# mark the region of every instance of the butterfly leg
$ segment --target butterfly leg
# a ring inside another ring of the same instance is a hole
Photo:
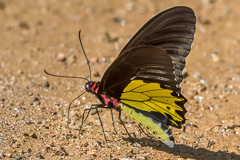
[[[94,109],[92,104],[91,107],[87,109],[85,109],[82,115],[82,122],[79,129],[79,134],[81,132],[83,124],[84,124],[89,115],[91,110]],[[88,111],[86,118],[84,119],[85,112],[87,112]]]
[[[117,133],[115,126],[113,114],[113,112],[111,108],[111,113],[112,123],[115,133],[116,135]]]
[[[119,117],[118,117],[120,121],[120,122],[123,126],[129,137],[131,142],[134,143],[134,141],[132,137],[128,131],[121,118],[121,109],[119,112]]]
[[[101,104],[92,104],[90,108],[89,109],[85,109],[83,113],[82,120],[82,124],[81,124],[79,132],[80,132],[83,125],[87,119],[89,115],[91,110],[96,109],[96,112],[98,116],[102,129],[104,136],[104,138],[106,142],[107,146],[108,146],[106,137],[105,132],[103,126],[102,119],[101,121],[100,115],[98,109],[99,107],[103,107],[103,105]],[[87,112],[88,110],[88,112],[85,118],[84,119],[85,112]]]
[[[95,108],[98,115],[99,119],[102,129],[104,137],[105,140],[108,147],[109,147],[107,141],[107,140],[104,129],[103,124],[101,120],[99,112],[97,108],[98,108],[98,103]],[[103,107],[101,106],[103,105],[99,106],[99,107]]]

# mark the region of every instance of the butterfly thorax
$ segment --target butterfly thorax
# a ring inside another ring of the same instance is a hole
[[[113,97],[111,97],[105,93],[100,91],[99,90],[100,82],[98,82],[90,81],[86,83],[85,87],[86,91],[91,93],[95,95],[100,101],[102,104],[110,108],[116,108],[118,110],[119,108],[120,110],[123,105],[120,101]]]

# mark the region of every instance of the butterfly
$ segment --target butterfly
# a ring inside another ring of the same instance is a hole
[[[181,93],[181,89],[180,84],[183,79],[183,70],[185,66],[185,60],[190,51],[194,36],[195,31],[196,19],[193,9],[183,6],[178,6],[166,10],[158,14],[152,18],[136,33],[122,50],[113,63],[108,67],[100,81],[91,81],[91,73],[90,66],[88,65],[90,73],[90,80],[83,78],[88,81],[85,85],[85,90],[96,96],[101,103],[92,105],[88,111],[101,107],[119,110],[119,118],[120,122],[121,111],[125,111],[141,126],[147,129],[158,139],[164,144],[170,148],[174,148],[174,138],[171,130],[169,126],[180,128],[185,122],[185,116],[186,110],[183,105],[188,101]],[[87,119],[82,116],[82,123]],[[84,54],[89,64],[88,60],[84,51]],[[100,118],[100,120],[104,132],[102,123]],[[81,46],[81,39],[79,37]],[[127,132],[129,136],[131,135]],[[83,52],[84,50],[82,45]]]
[[[185,121],[184,114],[187,112],[183,105],[188,101],[181,93],[181,89],[180,84],[183,79],[183,70],[185,66],[185,60],[190,51],[194,36],[195,30],[196,19],[193,9],[182,6],[178,6],[166,10],[158,14],[149,20],[132,38],[122,50],[116,59],[108,68],[99,82],[91,81],[87,82],[85,86],[86,91],[95,95],[101,103],[94,106],[99,107],[116,108],[120,113],[122,110],[129,114],[139,125],[147,129],[158,139],[167,146],[171,148],[174,146],[174,140],[170,126],[180,128]]]

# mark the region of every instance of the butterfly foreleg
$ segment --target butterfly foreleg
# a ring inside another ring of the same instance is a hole
[[[82,115],[82,120],[79,130],[79,134],[81,132],[82,128],[82,127],[84,123],[88,117],[91,110],[94,109],[92,104],[91,107],[87,109],[84,109],[84,111]],[[88,111],[86,118],[84,119],[85,112],[87,112]]]
[[[82,115],[82,122],[80,126],[79,133],[81,130],[83,125],[87,119],[90,113],[90,111],[103,106],[101,105],[103,104],[94,104],[92,105],[91,106],[91,107],[84,110],[83,114]],[[84,118],[86,111],[87,113],[87,114],[85,118]]]
[[[105,141],[108,146],[106,137],[105,132],[103,126],[102,120],[101,120],[98,108],[104,107],[104,105],[102,104],[92,104],[90,108],[84,110],[82,118],[82,124],[81,124],[79,132],[81,131],[83,125],[87,119],[90,113],[90,111],[95,109],[99,119],[102,129]],[[84,116],[87,111],[87,114],[85,118],[84,117]]]

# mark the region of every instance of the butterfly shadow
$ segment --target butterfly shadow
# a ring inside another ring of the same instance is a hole
[[[216,152],[208,150],[204,148],[192,148],[192,147],[181,144],[175,144],[174,148],[169,148],[162,144],[159,145],[160,142],[158,140],[154,140],[150,138],[144,138],[134,138],[134,141],[141,144],[142,147],[151,147],[157,150],[167,152],[167,153],[180,156],[182,158],[186,158],[184,159],[190,158],[200,160],[240,160],[240,155],[238,155],[235,153],[228,153],[224,151],[218,151]],[[128,138],[124,138],[125,140],[130,141],[130,139]]]

